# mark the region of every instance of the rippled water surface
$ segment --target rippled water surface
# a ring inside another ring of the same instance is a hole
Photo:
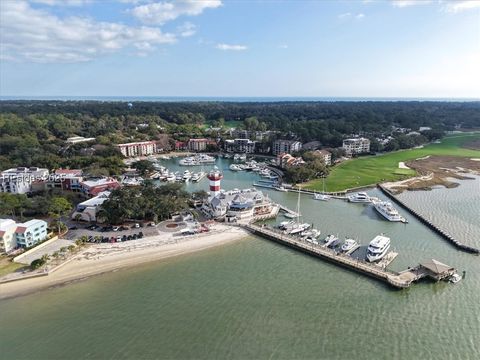
[[[351,204],[338,200],[319,202],[302,195],[300,208],[305,221],[312,222],[324,233],[338,233],[339,237],[354,236],[364,245],[382,231],[392,238],[392,246],[400,254],[392,265],[392,269],[401,270],[422,260],[433,257],[467,272],[466,279],[457,284],[427,282],[414,285],[409,290],[395,291],[376,281],[256,237],[250,237],[235,243],[206,251],[95,277],[89,280],[15,299],[0,301],[0,359],[58,359],[73,358],[142,359],[159,358],[206,359],[225,358],[248,359],[256,358],[309,359],[476,359],[480,358],[479,338],[480,334],[480,258],[458,251],[399,208],[409,221],[408,225],[390,223],[380,218],[370,206]],[[225,172],[224,188],[247,187],[255,180],[255,174]],[[292,208],[296,208],[297,194],[265,191],[274,199]],[[189,188],[207,188],[205,181]],[[471,215],[464,207],[462,220]],[[372,189],[371,195],[383,197],[378,191]],[[473,228],[473,234],[478,238],[479,232]],[[229,163],[219,162],[221,168]]]

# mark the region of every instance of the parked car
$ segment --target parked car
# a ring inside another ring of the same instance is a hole
[[[144,234],[143,236],[143,232],[139,232],[138,234],[138,238],[143,238]]]
[[[151,222],[147,225],[150,226],[155,227],[156,226],[155,222]]]
[[[115,232],[116,232],[120,230],[120,227],[116,226],[115,226],[111,229]]]
[[[91,225],[87,227],[87,229],[92,230],[96,230],[97,229],[97,225]]]
[[[76,230],[79,228],[76,226],[72,226],[68,229],[71,230]]]
[[[132,237],[134,240],[137,239],[137,234],[133,234]]]
[[[136,228],[140,228],[140,224],[139,223],[135,223],[134,226]]]
[[[122,241],[127,241],[127,236],[125,235],[122,236]]]
[[[118,242],[121,242],[122,240],[121,236],[119,234],[116,238],[117,243]]]
[[[134,238],[130,235],[128,235],[127,238],[127,240],[131,240]]]
[[[123,225],[124,226],[120,226],[119,229],[119,230],[124,231],[124,230],[128,230],[131,229],[127,226]]]

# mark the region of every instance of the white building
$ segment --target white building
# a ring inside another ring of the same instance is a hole
[[[47,224],[45,221],[36,219],[30,220],[24,223],[17,223],[10,219],[0,219],[0,251],[3,252],[8,253],[19,247],[31,247],[46,239],[47,235]]]
[[[331,165],[331,154],[329,151],[325,150],[316,150],[315,152],[314,150],[314,154],[322,159],[327,166]]]
[[[233,140],[225,140],[225,151],[231,153],[253,153],[255,152],[255,148],[256,142],[248,139],[235,139]]]
[[[93,222],[97,221],[97,214],[100,207],[110,196],[110,191],[105,191],[100,193],[96,196],[83,202],[78,204],[76,208],[71,217],[72,219],[76,219],[84,221]]]
[[[347,155],[347,156],[351,156],[355,154],[359,154],[366,153],[370,152],[370,140],[365,138],[352,138],[348,139],[343,140],[343,148],[344,148]]]
[[[275,140],[273,144],[273,150],[272,148],[273,155],[278,155],[284,153],[292,153],[300,151],[302,147],[302,143],[298,141],[292,140]]]
[[[49,175],[48,169],[33,167],[28,168],[26,167],[18,167],[2,171],[0,178],[0,192],[5,192],[17,194],[22,194],[30,192],[32,187],[33,183],[46,181]]]
[[[157,141],[144,141],[142,142],[138,142],[119,144],[117,146],[124,157],[128,157],[145,156],[154,154],[160,151],[157,147]]]

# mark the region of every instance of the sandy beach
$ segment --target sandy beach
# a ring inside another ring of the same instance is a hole
[[[235,241],[248,235],[246,231],[240,228],[216,224],[214,232],[195,236],[181,237],[176,237],[171,234],[164,234],[148,238],[141,241],[112,244],[98,244],[90,246],[61,268],[47,276],[22,280],[8,283],[0,284],[0,299],[10,298],[28,294],[70,282],[76,280],[85,279],[89,277],[127,267],[204,250]]]

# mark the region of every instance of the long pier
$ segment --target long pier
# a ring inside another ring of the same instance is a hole
[[[247,224],[243,227],[255,234],[313,256],[321,258],[335,264],[363,274],[381,281],[395,288],[400,289],[407,288],[415,281],[423,277],[427,276],[425,273],[413,272],[406,270],[401,273],[395,272],[366,262],[362,260],[356,259],[344,254],[338,253],[331,249],[308,243],[308,244],[293,236],[281,233],[265,226],[260,226],[253,224]]]
[[[460,250],[478,255],[480,254],[480,250],[462,243],[449,234],[443,230],[419,213],[410,207],[405,203],[399,199],[386,188],[382,184],[377,184],[378,188],[388,197],[397,203],[414,216],[421,222],[428,227],[433,231],[438,234],[454,246]]]

